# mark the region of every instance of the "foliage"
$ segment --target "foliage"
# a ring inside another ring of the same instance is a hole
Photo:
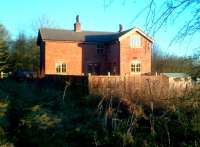
[[[190,73],[192,77],[200,77],[200,52],[197,52],[192,58],[193,64],[192,62],[193,65],[191,70]]]
[[[16,39],[17,40],[10,40],[10,38],[8,32],[4,26],[0,24],[0,71],[6,72],[19,70],[24,69],[32,71],[39,71],[39,48],[36,43],[36,38],[34,37],[27,37],[24,33],[20,33]]]
[[[174,72],[188,73],[189,74],[193,77],[198,77],[200,74],[199,61],[198,56],[199,58],[199,54],[195,54],[194,56],[190,57],[180,57],[172,55],[166,55],[165,53],[161,52],[159,47],[158,46],[154,46],[153,50],[152,59],[152,72],[164,73],[167,72],[171,73]]]
[[[36,38],[27,38],[24,33],[20,33],[16,40],[12,42],[11,53],[10,63],[12,66],[12,70],[23,69],[28,69],[34,71],[38,71],[39,69],[39,49],[37,46],[36,42]]]
[[[0,24],[0,71],[4,71],[8,70],[9,67],[8,62],[8,55],[9,57],[8,52],[8,44],[9,38],[8,33],[4,26]]]
[[[135,102],[128,105],[119,98],[112,97],[108,98],[104,98],[96,96],[87,95],[86,91],[79,86],[73,85],[67,88],[64,100],[63,95],[64,86],[57,87],[63,83],[39,80],[35,81],[15,81],[8,79],[0,82],[0,127],[1,144],[8,144],[16,146],[68,146],[200,146],[200,132],[199,119],[200,111],[199,106],[200,102],[199,98],[200,94],[197,90],[188,94],[183,97],[175,99],[165,104],[165,107],[162,108],[155,105],[153,109],[147,103]]]

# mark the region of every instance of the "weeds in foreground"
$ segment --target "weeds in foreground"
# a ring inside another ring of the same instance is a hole
[[[150,92],[149,99],[144,99],[142,94],[134,93],[136,94],[129,95],[124,98],[113,97],[113,92],[106,93],[101,100],[98,106],[98,112],[104,115],[104,126],[108,132],[108,136],[111,138],[114,138],[118,140],[117,145],[120,146],[200,146],[200,123],[199,119],[200,109],[199,105],[200,103],[200,93],[199,87],[195,87],[191,88],[184,92],[184,95],[179,96],[169,97],[161,101],[161,98],[156,97],[154,100],[154,96],[152,93],[153,89],[149,84],[149,90]],[[103,140],[101,144],[103,144],[107,141]]]
[[[154,101],[144,101],[144,99],[140,99],[140,95],[138,94],[131,97],[121,98],[113,96],[112,90],[107,92],[104,96],[97,96],[87,95],[82,88],[74,85],[69,86],[63,95],[64,87],[59,88],[55,85],[42,86],[37,83],[24,81],[25,82],[17,82],[9,80],[5,80],[0,82],[0,127],[0,141],[1,145],[22,146],[56,146],[60,147],[65,146],[147,146],[200,146],[200,110],[199,106],[200,98],[200,94],[198,90],[191,91],[187,96],[166,100],[165,104]]]

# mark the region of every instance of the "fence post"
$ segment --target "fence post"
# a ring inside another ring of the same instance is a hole
[[[3,79],[3,74],[4,74],[1,70],[1,79]]]
[[[125,73],[124,78],[124,93],[123,91],[124,95],[125,98],[126,93],[126,89],[127,87],[126,86],[127,82],[126,84],[126,79],[127,75]]]
[[[89,91],[88,89],[89,94],[91,94],[91,81],[92,83],[91,78],[91,73],[88,73],[88,87]]]
[[[110,99],[111,97],[111,91],[110,78],[110,72],[108,72],[108,76],[107,79],[108,77],[107,84],[107,89],[106,92],[107,90],[107,95]]]

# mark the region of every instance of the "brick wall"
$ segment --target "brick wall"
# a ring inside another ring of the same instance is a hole
[[[119,54],[120,56],[119,42],[115,41],[117,42],[111,42],[106,49],[107,53],[107,62],[109,65],[108,64],[108,68],[107,72],[111,72],[109,73],[119,75],[120,67],[120,59]]]
[[[99,66],[99,70],[100,74],[103,74],[106,69],[105,62],[106,64],[106,53],[105,53],[101,55],[100,56],[97,52],[97,43],[82,43],[81,45],[83,49],[83,65],[84,73],[86,74],[88,73],[87,69],[88,71],[87,67],[88,68],[87,66],[90,64],[95,65],[93,64],[98,64]]]
[[[136,32],[134,32],[127,37],[120,41],[120,74],[122,75],[126,74],[130,74],[130,65],[132,60],[136,59],[141,61],[141,74],[148,73],[152,72],[151,71],[151,48],[149,48],[150,41],[149,41],[144,37],[138,33]],[[132,35],[140,35],[141,37],[141,44],[142,44],[141,48],[131,48],[130,42],[131,38]]]
[[[126,74],[130,74],[130,64],[133,59],[137,59],[141,61],[141,74],[151,72],[151,48],[149,48],[150,42],[144,37],[141,35],[142,48],[131,48],[130,44],[130,40],[132,35],[139,34],[135,32],[119,42],[118,41],[107,43],[105,43],[104,54],[101,55],[97,53],[97,43],[78,42],[70,41],[46,41],[41,44],[40,61],[41,71],[41,75],[52,75],[59,74],[56,71],[56,63],[61,62],[66,63],[67,67],[67,72],[61,74],[68,75],[80,75],[88,73],[88,64],[97,64],[99,69],[99,74],[107,74],[109,71],[112,74],[122,75]]]
[[[67,66],[67,69],[65,74],[70,75],[81,75],[83,71],[82,70],[82,48],[80,47],[78,42],[73,42],[55,41],[46,41],[45,44],[45,74],[49,75],[56,74],[56,71],[55,64],[59,62],[65,62]]]
[[[55,64],[58,62],[62,62],[66,63],[67,67],[67,72],[62,74],[67,75],[78,75],[87,74],[87,68],[88,64],[99,64],[100,66],[100,74],[107,74],[107,72],[111,69],[108,69],[107,65],[108,61],[109,63],[112,62],[112,63],[116,62],[117,66],[120,65],[117,63],[119,63],[118,59],[116,59],[118,56],[116,52],[112,49],[116,50],[117,48],[115,44],[114,45],[110,44],[106,46],[105,45],[104,54],[100,55],[97,52],[97,43],[72,42],[66,41],[45,41],[45,46],[41,46],[41,71],[46,75],[53,75],[57,74],[56,71]],[[108,57],[108,48],[110,50],[110,54],[109,55],[112,57]]]

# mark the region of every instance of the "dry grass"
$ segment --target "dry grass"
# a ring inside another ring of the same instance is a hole
[[[107,98],[112,96],[113,97],[119,97],[127,101],[133,101],[134,103],[139,101],[159,103],[168,103],[168,101],[175,98],[188,96],[191,93],[195,93],[192,91],[195,91],[196,87],[190,88],[192,87],[180,88],[172,88],[170,87],[168,78],[162,76],[113,76],[90,76],[89,79],[89,86],[90,94],[100,95]]]

